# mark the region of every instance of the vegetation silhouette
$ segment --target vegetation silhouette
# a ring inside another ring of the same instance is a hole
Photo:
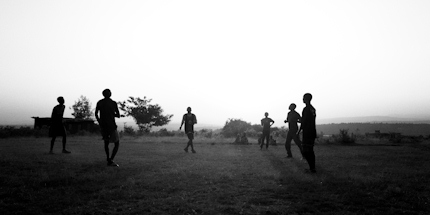
[[[94,114],[91,107],[92,105],[89,99],[86,97],[82,95],[80,97],[74,104],[70,109],[74,110],[73,111],[72,115],[77,119],[92,119],[92,118]]]
[[[134,97],[130,96],[126,101],[118,102],[120,110],[124,112],[125,116],[129,116],[132,117],[138,126],[139,130],[146,133],[150,132],[153,126],[162,126],[168,124],[173,116],[168,114],[163,115],[163,109],[157,104],[150,104],[152,100],[145,97],[142,99],[138,97]]]

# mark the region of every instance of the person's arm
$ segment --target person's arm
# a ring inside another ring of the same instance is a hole
[[[51,126],[53,124],[56,116],[55,111],[56,113],[56,106],[55,106],[52,111],[51,117],[50,120]]]
[[[118,106],[116,102],[114,102],[115,104],[115,117],[120,118],[121,117],[119,111]]]
[[[60,114],[62,118],[64,116],[65,106],[65,105],[62,105],[60,111],[59,116]]]
[[[184,116],[181,123],[179,130],[181,130],[182,127],[185,121],[185,116]]]
[[[275,122],[276,121],[272,120],[269,122],[271,123],[270,126],[272,126]]]
[[[97,104],[95,111],[95,117],[97,121],[98,123],[99,121],[99,125],[100,124],[99,120],[100,122],[99,113],[99,108]]]
[[[301,118],[299,114],[298,115],[297,122],[300,123],[301,123]]]
[[[307,118],[306,109],[304,109],[302,113],[301,122],[300,121],[301,125],[299,131],[296,133],[299,134],[301,132],[306,125]]]
[[[299,135],[303,128],[302,129],[303,124],[301,124],[299,129],[297,133],[297,135]]]
[[[194,116],[194,124],[197,124],[197,119],[195,115]]]

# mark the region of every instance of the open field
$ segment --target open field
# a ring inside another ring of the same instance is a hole
[[[317,174],[304,173],[308,163],[301,161],[296,145],[292,146],[294,158],[287,160],[284,145],[270,146],[268,150],[261,151],[255,141],[253,145],[230,145],[233,140],[213,139],[196,139],[196,154],[183,152],[187,139],[176,137],[126,137],[122,139],[119,152],[115,161],[120,164],[119,168],[106,166],[102,140],[98,136],[68,137],[68,148],[72,154],[61,154],[61,137],[54,147],[55,154],[48,154],[49,146],[49,138],[18,138],[0,139],[0,214],[204,214],[430,214],[430,143],[408,144],[392,146],[382,144],[374,145],[316,145],[315,150],[317,161]]]

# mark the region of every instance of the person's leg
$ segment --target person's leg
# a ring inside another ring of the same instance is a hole
[[[300,152],[303,158],[303,154],[302,141],[301,143],[300,139],[297,134],[294,134],[293,137],[293,139],[296,144],[299,148]]]
[[[191,140],[189,139],[185,148],[184,147],[185,152],[188,152],[188,148],[190,145]]]
[[[260,148],[261,150],[264,144],[264,138],[265,140],[264,135],[264,131],[260,138],[260,142],[261,140],[260,144]]]
[[[63,148],[62,152],[65,153],[70,153],[70,151],[67,151],[66,148],[66,138],[67,140],[66,135],[63,135],[62,140]]]
[[[303,155],[306,160],[307,161],[311,172],[315,172],[315,157],[313,149],[314,139],[305,139],[304,137],[302,146],[303,148]]]
[[[66,136],[65,135],[63,136],[62,137],[63,150],[67,149],[66,148]]]
[[[109,154],[109,141],[110,140],[106,139],[104,141],[104,147],[107,159],[108,164],[109,163],[111,162]]]
[[[56,138],[56,136],[53,136],[51,140],[50,149],[50,153],[53,153],[53,148]]]
[[[285,144],[285,148],[287,152],[287,157],[292,157],[291,149],[291,145],[292,137],[290,133],[289,134],[288,132],[287,137]]]
[[[316,139],[312,138],[311,144],[309,152],[309,164],[311,172],[315,173],[316,172],[315,161],[314,144],[315,140]]]
[[[266,139],[265,137],[266,141],[266,149],[268,149],[269,142],[270,138],[270,132],[267,132],[266,135]]]
[[[196,151],[194,149],[193,144],[194,134],[192,133],[190,133],[190,144],[192,152],[192,153],[196,153]]]
[[[119,141],[118,141],[114,143],[114,147],[111,155],[110,160],[113,161],[116,154],[117,154],[119,147]]]
[[[194,150],[193,144],[193,140],[190,140],[190,144],[191,150],[193,153],[197,152]]]
[[[313,148],[314,147],[313,144],[310,148],[309,157],[309,164],[311,172],[316,172],[315,163],[315,156]]]
[[[305,159],[308,163],[309,165],[309,154],[310,148],[309,150],[309,145],[308,145],[304,143],[303,142],[302,148],[303,146],[303,152],[302,154]]]
[[[191,140],[192,141],[190,137],[190,135],[187,131],[186,133],[188,140],[186,147],[184,149],[185,152],[188,152],[188,149],[191,144]]]

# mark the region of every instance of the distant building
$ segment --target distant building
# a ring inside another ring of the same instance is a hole
[[[66,129],[68,131],[72,134],[76,133],[79,131],[83,131],[94,132],[98,130],[98,125],[94,124],[94,120],[90,119],[83,119],[67,118],[63,118],[63,122]],[[45,127],[49,127],[51,123],[51,118],[49,117],[32,117],[34,120],[34,129],[38,128],[39,129],[43,128],[45,125]]]

